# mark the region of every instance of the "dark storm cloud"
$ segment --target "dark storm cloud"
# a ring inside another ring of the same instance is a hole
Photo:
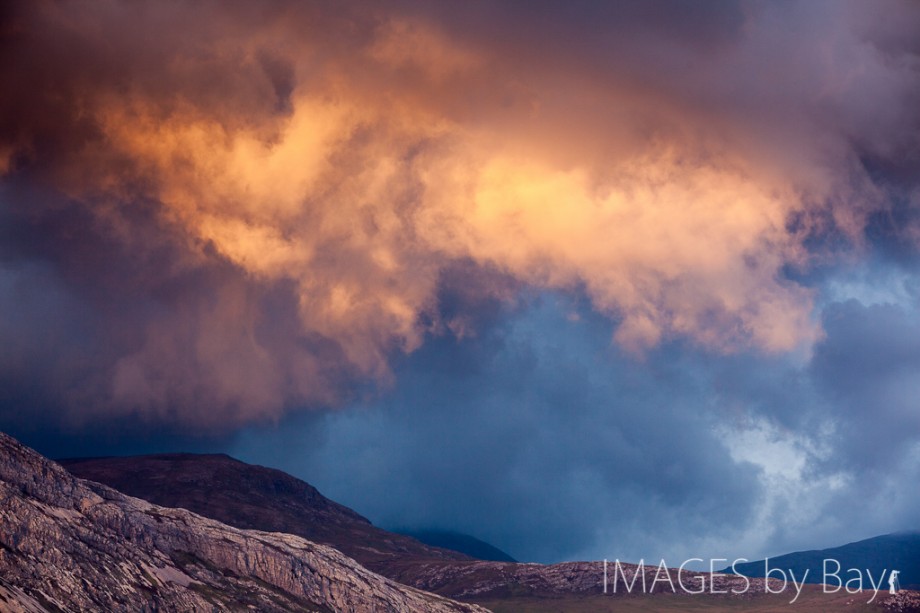
[[[355,405],[342,412],[245,431],[231,451],[251,461],[284,467],[387,527],[459,529],[490,541],[523,560],[558,561],[563,559],[724,557],[770,555],[915,527],[920,496],[910,485],[920,473],[920,431],[916,419],[919,310],[890,303],[829,302],[823,311],[827,336],[817,344],[813,357],[722,356],[679,343],[656,350],[639,363],[607,344],[610,324],[565,299],[546,297],[530,302],[476,339],[429,343],[398,368],[396,388],[382,400]]]
[[[578,311],[545,297],[480,337],[457,342],[444,339],[421,348],[397,372],[397,387],[384,400],[299,426],[295,420],[275,430],[259,430],[246,436],[236,450],[247,458],[279,464],[317,483],[324,492],[346,502],[389,527],[436,527],[469,532],[493,542],[522,560],[551,561],[590,553],[637,557],[663,551],[688,553],[687,539],[700,543],[717,533],[736,532],[753,517],[760,494],[755,465],[734,462],[713,427],[720,417],[707,398],[707,383],[697,377],[697,370],[664,351],[640,365],[609,346],[610,324],[595,318],[575,321],[566,317]],[[298,430],[313,440],[298,445]]]
[[[834,303],[825,310],[824,321],[829,337],[818,345],[812,365],[816,379],[834,403],[840,439],[836,453],[829,459],[842,468],[863,473],[870,479],[884,477],[894,467],[898,466],[917,452],[920,441],[920,408],[917,403],[920,396],[920,322],[916,301],[911,310],[896,304],[880,304],[866,305],[852,299],[843,303]]]

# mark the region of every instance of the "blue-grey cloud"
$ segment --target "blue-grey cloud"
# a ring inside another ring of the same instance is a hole
[[[400,366],[395,389],[378,400],[357,404],[343,412],[244,433],[233,449],[246,458],[284,466],[387,526],[462,530],[492,541],[522,559],[543,561],[603,557],[760,556],[916,526],[920,496],[907,487],[920,468],[917,398],[920,310],[897,305],[831,301],[823,308],[826,336],[808,357],[722,356],[681,343],[662,347],[638,363],[609,343],[610,323],[564,299],[541,296],[477,338],[431,342]]]
[[[441,527],[471,532],[497,543],[522,559],[548,561],[595,551],[604,543],[612,553],[653,555],[656,545],[692,531],[701,539],[721,525],[743,525],[759,495],[754,466],[733,462],[713,428],[714,413],[693,367],[668,358],[669,349],[639,365],[610,345],[610,324],[582,311],[578,320],[569,319],[563,302],[544,297],[480,336],[459,341],[447,338],[427,344],[398,369],[396,388],[375,402],[304,424],[301,431],[319,433],[322,442],[297,443],[297,422],[248,434],[237,449],[246,457],[283,464],[295,472],[313,478],[327,492],[392,527]],[[284,448],[280,456],[269,450]],[[275,436],[286,442],[276,446]]]

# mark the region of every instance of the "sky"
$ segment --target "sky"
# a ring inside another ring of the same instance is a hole
[[[486,540],[521,560],[756,558],[920,527],[920,379],[920,6],[912,2],[462,2],[165,2],[16,0],[0,8],[0,401],[0,428],[51,457],[181,451],[220,452],[289,471],[386,528],[459,530]]]

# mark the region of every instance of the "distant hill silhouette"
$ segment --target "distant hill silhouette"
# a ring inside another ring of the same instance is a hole
[[[847,575],[847,569],[852,568],[860,569],[865,575],[865,570],[869,569],[874,577],[878,577],[882,571],[896,569],[900,571],[900,586],[905,589],[920,589],[920,531],[912,531],[889,534],[875,537],[833,548],[797,552],[769,558],[770,568],[793,569],[799,578],[807,568],[809,572],[806,581],[810,583],[823,583],[823,564],[826,559],[836,559],[841,565],[839,576],[845,581],[854,575]],[[736,565],[737,571],[751,577],[763,577],[765,568],[764,560]],[[888,588],[886,571],[884,589]],[[829,570],[834,570],[835,566],[830,562]],[[732,572],[730,567],[721,572]]]
[[[469,535],[453,531],[431,530],[404,530],[400,529],[395,532],[412,537],[428,545],[460,552],[476,559],[489,561],[512,562],[518,561],[505,552],[481,540]]]

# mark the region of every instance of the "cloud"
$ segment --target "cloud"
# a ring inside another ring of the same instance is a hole
[[[291,408],[339,406],[369,383],[392,385],[392,363],[441,334],[474,334],[475,314],[446,317],[438,292],[462,264],[484,298],[514,298],[511,287],[586,292],[594,309],[617,322],[613,340],[637,357],[679,338],[716,352],[808,350],[822,335],[813,311],[815,291],[787,273],[822,261],[816,238],[836,233],[858,248],[867,216],[887,210],[890,184],[867,171],[863,158],[883,164],[916,155],[918,84],[912,13],[900,3],[870,14],[858,4],[720,4],[689,14],[679,4],[664,12],[633,3],[607,9],[579,3],[564,9],[539,5],[526,13],[513,3],[482,7],[277,2],[256,7],[244,3],[142,4],[112,1],[90,7],[48,2],[15,4],[4,17],[1,80],[14,95],[0,105],[0,167],[4,172],[2,214],[15,238],[3,251],[5,271],[17,279],[37,264],[48,268],[47,282],[21,282],[59,318],[72,301],[86,313],[66,329],[90,328],[95,351],[80,363],[89,375],[56,378],[54,395],[68,415],[139,413],[150,419],[219,428],[278,418]],[[80,343],[62,329],[55,346]],[[37,336],[33,346],[48,354],[51,347]],[[61,373],[78,372],[62,358]]]
[[[469,532],[505,548],[521,560],[544,561],[607,555],[625,558],[684,553],[718,531],[739,534],[738,526],[754,514],[759,494],[753,465],[733,462],[715,430],[705,395],[694,371],[664,356],[654,358],[655,368],[638,368],[631,358],[609,345],[610,324],[564,300],[542,296],[517,313],[509,313],[485,335],[462,341],[446,339],[426,344],[398,369],[396,389],[384,399],[305,421],[292,419],[275,428],[246,430],[231,452],[252,461],[269,461],[313,481],[327,495],[351,505],[388,527],[438,527]]]
[[[287,418],[276,426],[243,429],[229,451],[249,461],[281,467],[315,484],[323,493],[354,508],[384,527],[434,528],[465,531],[505,549],[519,559],[546,562],[574,559],[683,560],[691,557],[760,558],[913,528],[920,520],[917,491],[909,486],[920,472],[920,430],[916,424],[917,307],[833,301],[823,308],[826,333],[810,358],[749,352],[728,356],[684,342],[667,343],[649,352],[641,363],[607,340],[614,325],[582,303],[557,294],[536,296],[493,321],[486,334],[460,341],[446,337],[425,345],[398,366],[395,388],[385,397],[355,403],[342,411]]]
[[[840,447],[847,450],[832,458],[836,462],[869,475],[882,476],[909,456],[917,446],[920,424],[915,404],[918,369],[920,365],[920,346],[918,339],[917,297],[910,309],[888,303],[865,305],[854,299],[831,305],[825,312],[825,326],[834,333],[818,347],[812,367],[816,378],[834,401],[840,419],[839,424]]]

